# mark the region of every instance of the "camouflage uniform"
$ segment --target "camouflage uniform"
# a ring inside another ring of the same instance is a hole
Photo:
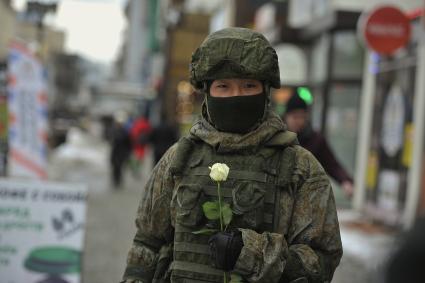
[[[203,116],[192,128],[189,135],[170,148],[154,169],[143,194],[138,211],[136,222],[138,230],[128,256],[127,266],[123,282],[223,282],[222,271],[209,266],[206,236],[191,233],[206,226],[208,222],[202,214],[201,206],[204,201],[214,198],[214,182],[208,178],[208,167],[217,162],[227,163],[230,168],[229,178],[223,183],[224,201],[230,203],[235,214],[230,226],[240,228],[244,245],[232,272],[241,275],[245,282],[330,282],[342,255],[342,249],[334,199],[328,177],[316,159],[307,151],[298,145],[295,134],[288,132],[279,117],[267,109],[260,124],[247,134],[243,135],[221,132],[212,127],[204,110]],[[259,34],[243,29],[231,28],[211,35],[195,53],[192,62],[192,82],[199,90],[203,87],[200,82],[210,75],[213,80],[215,74],[208,74],[213,66],[217,65],[212,55],[202,59],[207,45],[217,39],[230,38],[225,44],[212,45],[214,50],[224,52],[227,58],[238,63],[225,68],[230,73],[237,71],[244,78],[264,67],[263,75],[251,76],[269,82],[271,86],[277,87],[276,69],[266,63],[277,59],[274,51]],[[200,66],[195,63],[207,60],[208,64]],[[254,65],[245,59],[255,57]],[[255,48],[255,54],[243,55]],[[236,47],[240,52],[242,56],[234,52]]]

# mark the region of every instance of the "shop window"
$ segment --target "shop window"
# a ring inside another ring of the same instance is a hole
[[[358,112],[361,90],[360,85],[352,84],[334,83],[331,87],[329,95],[328,110],[326,122],[327,136],[328,140],[338,159],[350,174],[353,174],[355,165],[355,157],[357,141]]]
[[[334,33],[333,37],[333,41],[334,45],[332,64],[332,77],[339,79],[344,79],[348,78],[353,79],[361,78],[363,70],[363,62],[364,50],[360,44],[357,37],[355,31],[351,30],[349,31],[341,31]]]
[[[330,45],[330,38],[328,34],[323,34],[315,43],[312,50],[312,66],[310,71],[311,83],[319,83],[324,82],[327,78],[328,56]]]

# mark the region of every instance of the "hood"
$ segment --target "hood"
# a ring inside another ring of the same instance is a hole
[[[219,152],[223,152],[248,151],[255,152],[263,145],[272,140],[272,138],[279,134],[291,132],[286,131],[286,127],[278,115],[271,111],[268,111],[266,118],[255,130],[243,135],[231,133],[221,132],[217,130],[202,116],[193,126],[190,131],[190,134],[210,145],[215,148]]]

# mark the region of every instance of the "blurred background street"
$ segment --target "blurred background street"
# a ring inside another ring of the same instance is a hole
[[[271,91],[271,107],[298,136],[300,143],[315,155],[331,178],[337,205],[344,250],[344,255],[332,283],[384,282],[385,266],[406,235],[425,214],[425,4],[423,0],[140,0],[0,0],[0,283],[45,282],[58,279],[71,283],[119,282],[123,274],[127,256],[135,231],[134,219],[143,188],[153,167],[170,145],[186,134],[201,112],[203,96],[195,91],[189,81],[189,64],[192,53],[209,33],[231,26],[250,28],[260,32],[272,43],[279,59],[281,88]],[[304,126],[299,128],[292,126],[290,114],[302,110]],[[54,268],[59,261],[61,268]]]

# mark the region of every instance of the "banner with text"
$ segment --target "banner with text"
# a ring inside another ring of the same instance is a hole
[[[7,61],[4,60],[0,60],[0,176],[5,177],[7,174],[7,167],[8,145],[8,111],[7,106],[8,102],[7,101],[7,80],[8,76],[7,71]]]
[[[47,179],[46,169],[47,159],[47,107],[46,76],[44,68],[38,60],[25,46],[15,43],[11,45],[8,61],[8,69],[9,75],[8,88],[9,130],[9,144],[10,148],[9,155],[9,176],[26,177],[37,179]]]
[[[87,189],[84,185],[74,184],[66,184],[36,181],[24,181],[8,179],[0,179],[0,277],[2,282],[15,283],[25,282],[30,283],[48,282],[77,283],[81,282],[81,266],[85,225]]]

